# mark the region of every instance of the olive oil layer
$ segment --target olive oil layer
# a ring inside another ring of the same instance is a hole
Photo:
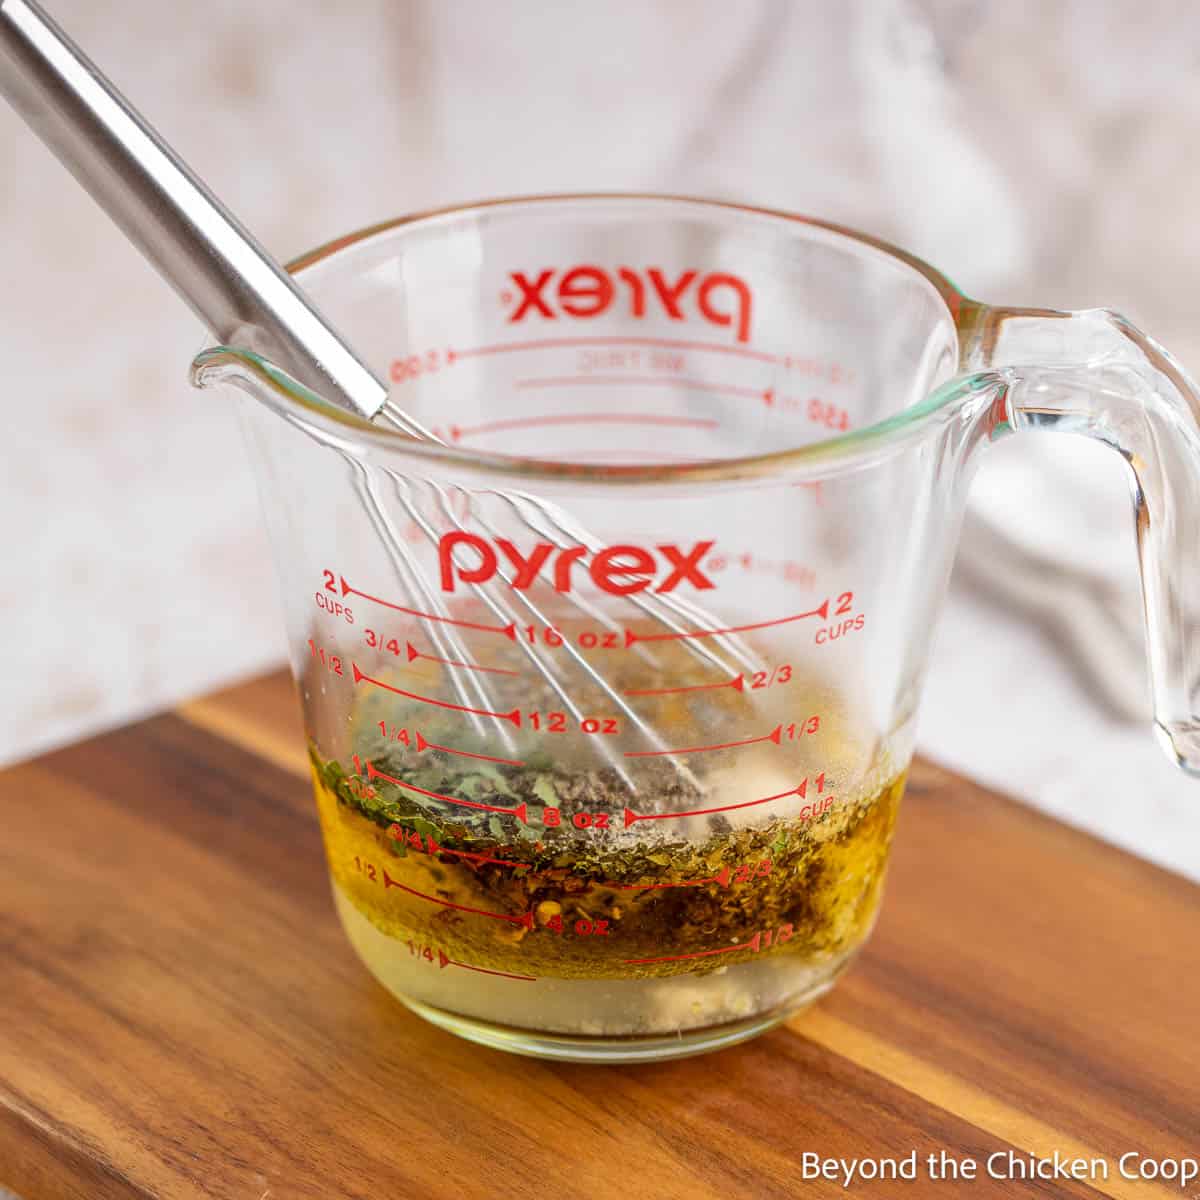
[[[565,978],[635,978],[714,969],[769,953],[798,955],[814,962],[838,957],[865,937],[877,907],[903,776],[851,807],[835,806],[815,821],[777,819],[760,828],[714,833],[702,841],[661,842],[606,851],[593,833],[556,844],[509,841],[403,810],[403,797],[367,815],[337,765],[313,758],[317,801],[332,873],[343,894],[384,934],[477,966],[529,975]]]
[[[442,718],[386,689],[362,686],[355,691],[348,746],[358,758],[358,775],[309,742],[315,790],[332,875],[343,896],[379,930],[420,952],[495,971],[565,979],[631,979],[710,971],[767,955],[792,955],[814,965],[843,957],[866,937],[878,905],[904,774],[875,765],[877,783],[843,790],[838,777],[854,775],[853,722],[835,691],[816,677],[796,678],[769,697],[727,688],[648,701],[647,717],[669,746],[694,744],[698,729],[737,739],[742,729],[777,723],[796,740],[684,757],[638,757],[615,767],[598,752],[597,737],[547,734],[544,724],[556,698],[515,677],[489,682],[496,710],[520,709],[513,764],[462,756],[463,751],[506,757],[494,739],[473,741],[460,716]],[[709,808],[720,791],[743,800],[758,771],[765,796],[806,781],[805,791],[757,809],[676,820],[636,820],[627,829],[625,811],[673,813]],[[430,695],[446,683],[435,675],[414,685],[411,671],[378,664],[375,678]],[[667,650],[678,658],[662,664],[672,681],[697,668],[684,649]],[[604,669],[616,688],[648,686],[605,661]],[[582,684],[576,697],[583,711],[603,711],[604,696],[589,696]],[[535,737],[530,711],[541,713],[542,729]],[[454,745],[459,755],[438,751],[436,744]]]

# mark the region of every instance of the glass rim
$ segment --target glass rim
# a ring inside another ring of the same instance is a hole
[[[227,345],[210,345],[191,362],[191,381],[199,387],[224,379],[235,383],[248,370],[263,388],[252,393],[280,415],[319,440],[353,454],[368,447],[461,470],[543,481],[634,484],[711,482],[814,471],[821,474],[856,464],[871,453],[919,431],[937,414],[977,390],[978,382],[959,374],[934,389],[920,401],[863,428],[827,437],[804,445],[738,457],[657,463],[611,464],[504,454],[416,439],[403,431],[373,424],[355,414],[336,408],[256,353]],[[730,201],[663,193],[623,192],[580,192],[507,197],[430,209],[372,224],[324,243],[285,264],[286,271],[302,279],[304,272],[376,237],[448,217],[464,217],[497,209],[515,210],[525,206],[571,206],[581,202],[628,201],[647,204],[682,205],[727,213],[744,214],[820,230],[879,252],[924,279],[936,293],[958,335],[961,368],[963,309],[978,308],[948,278],[923,260],[886,241],[824,219]]]

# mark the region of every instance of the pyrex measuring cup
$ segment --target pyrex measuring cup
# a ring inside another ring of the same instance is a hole
[[[1113,445],[1130,463],[1149,630],[1157,727],[1182,766],[1200,769],[1194,617],[1200,482],[1196,392],[1176,363],[1119,316],[982,307],[922,263],[869,239],[819,223],[722,204],[649,197],[566,197],[483,205],[385,225],[338,241],[296,264],[304,285],[371,363],[390,372],[394,400],[443,441],[424,444],[329,410],[254,356],[218,346],[196,359],[196,382],[229,381],[257,396],[244,410],[277,562],[337,909],[352,943],[378,979],[420,1014],[468,1037],[530,1054],[615,1061],[693,1053],[755,1034],[828,989],[868,934],[878,907],[923,674],[972,469],[988,442],[1030,427],[1084,433]]]

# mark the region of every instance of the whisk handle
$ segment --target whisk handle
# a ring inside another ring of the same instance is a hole
[[[0,92],[160,273],[188,303],[220,341],[258,351],[325,398],[370,420],[387,400],[387,390],[308,301],[288,275],[33,0],[0,0]]]

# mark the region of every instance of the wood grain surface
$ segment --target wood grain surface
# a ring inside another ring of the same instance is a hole
[[[291,683],[274,675],[8,770],[0,779],[0,1182],[27,1200],[170,1198],[652,1197],[701,1199],[847,1195],[839,1181],[801,1179],[803,1153],[852,1158],[945,1152],[982,1159],[995,1151],[1108,1158],[1108,1180],[861,1183],[857,1195],[1030,1195],[1187,1196],[1200,1190],[1120,1178],[1116,1156],[1200,1157],[1200,889],[926,763],[914,766],[880,925],[867,950],[830,996],[774,1033],[715,1055],[656,1065],[605,1067],[547,1064],[476,1047],[428,1026],[397,1003],[359,966],[333,915]],[[1141,820],[1140,797],[1129,796],[1129,820]]]

